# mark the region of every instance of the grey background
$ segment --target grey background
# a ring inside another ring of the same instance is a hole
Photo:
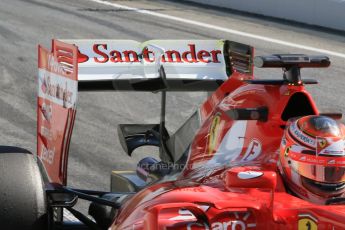
[[[214,6],[223,7],[231,9],[273,17],[295,21],[329,28],[345,31],[345,26],[344,22],[345,18],[345,0],[271,0],[186,0],[189,1]]]

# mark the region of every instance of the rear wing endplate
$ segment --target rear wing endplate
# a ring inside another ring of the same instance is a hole
[[[67,164],[70,141],[76,112],[76,108],[78,85],[77,78],[78,74],[77,61],[77,54],[78,50],[76,46],[64,43],[53,39],[51,52],[39,45],[38,50],[38,88],[37,111],[37,154],[44,166],[51,182],[62,184],[66,185],[67,177]]]

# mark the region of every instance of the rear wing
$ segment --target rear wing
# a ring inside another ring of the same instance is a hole
[[[152,40],[141,43],[133,40],[63,40],[64,42],[76,45],[79,49],[78,59],[79,71],[79,91],[115,90],[136,91],[157,91],[161,90],[172,91],[213,91],[219,87],[232,73],[237,72],[243,73],[247,78],[251,79],[253,74],[253,47],[235,42],[226,40]],[[163,65],[166,75],[166,79],[161,79],[158,74],[157,61],[157,55],[161,57],[160,63]],[[159,54],[159,50],[162,50],[162,56]]]
[[[253,78],[253,55],[254,51],[252,47],[231,41],[223,40],[153,40],[142,43],[129,40],[53,40],[51,52],[39,45],[38,50],[38,89],[37,112],[37,154],[47,172],[50,181],[65,185],[67,181],[67,166],[69,147],[76,113],[77,91],[119,90],[134,91],[162,91],[161,121],[159,130],[164,132],[165,103],[166,91],[215,91],[232,73],[239,73],[243,75],[243,79],[249,80]]]

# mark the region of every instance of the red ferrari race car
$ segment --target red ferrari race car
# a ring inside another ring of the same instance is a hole
[[[39,46],[38,72],[37,129],[37,157],[19,148],[9,147],[1,149],[1,185],[4,192],[0,194],[1,206],[0,211],[1,229],[138,229],[155,230],[162,229],[211,230],[230,229],[234,230],[255,229],[345,229],[345,179],[344,126],[339,122],[341,114],[320,114],[311,96],[305,89],[305,84],[317,84],[315,80],[301,78],[300,68],[328,67],[330,63],[329,57],[286,54],[254,57],[254,49],[250,46],[227,40],[153,40],[142,43],[126,40],[53,40],[51,52]],[[161,114],[159,124],[119,124],[118,135],[125,153],[129,155],[138,147],[149,145],[159,147],[160,161],[148,156],[139,162],[136,171],[112,172],[110,191],[92,191],[66,187],[68,152],[76,111],[77,93],[84,91],[113,91],[148,91],[161,93]],[[169,134],[165,125],[166,96],[171,91],[209,91],[209,97],[191,117],[185,121],[175,133]],[[256,79],[253,74],[254,65],[259,68],[283,68],[282,76],[271,80]],[[89,214],[85,215],[73,208],[78,199],[90,201]],[[66,221],[66,213],[72,214],[78,221]]]

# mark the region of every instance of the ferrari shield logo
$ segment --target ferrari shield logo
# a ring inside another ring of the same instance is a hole
[[[211,153],[215,150],[218,138],[219,138],[220,130],[219,125],[220,127],[220,120],[221,122],[220,114],[216,114],[213,119],[211,124],[209,132],[208,147],[208,154],[213,154]]]
[[[301,214],[299,215],[300,219],[298,221],[298,230],[318,230],[317,219],[312,216],[308,214]]]
[[[284,156],[287,157],[289,153],[291,147],[287,147],[284,152]]]
[[[298,230],[317,230],[318,228],[317,223],[312,220],[308,218],[303,218],[298,221]]]
[[[320,148],[322,149],[326,146],[327,142],[327,140],[322,138],[318,138],[318,143]]]

